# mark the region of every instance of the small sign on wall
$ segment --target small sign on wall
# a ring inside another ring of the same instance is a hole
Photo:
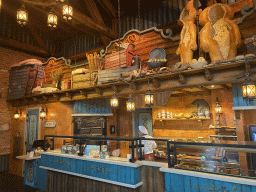
[[[47,128],[55,128],[56,126],[56,121],[54,120],[46,120],[48,121],[44,121],[44,127]]]
[[[115,125],[110,125],[110,134],[116,133],[115,132]]]

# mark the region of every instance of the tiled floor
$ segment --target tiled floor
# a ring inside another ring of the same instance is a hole
[[[36,189],[23,184],[23,177],[22,177],[15,175],[7,173],[0,173],[0,192],[40,192],[38,191],[43,192],[42,190]]]

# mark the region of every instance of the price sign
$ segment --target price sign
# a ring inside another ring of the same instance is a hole
[[[47,128],[55,128],[56,126],[56,121],[54,120],[49,120],[44,122],[44,127]]]

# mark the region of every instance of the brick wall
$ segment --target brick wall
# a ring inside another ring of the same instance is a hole
[[[11,50],[1,47],[0,48],[0,153],[9,153],[10,151],[10,145],[11,131],[14,126],[11,121],[13,117],[12,116],[12,110],[16,110],[12,108],[11,103],[6,103],[8,89],[9,75],[8,71],[10,67],[11,66],[27,59],[36,59],[41,60],[43,63],[46,59],[41,58],[30,55],[24,53]]]

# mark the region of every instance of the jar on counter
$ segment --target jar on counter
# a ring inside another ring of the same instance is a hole
[[[61,153],[63,153],[63,154],[68,152],[66,152],[67,150],[66,141],[64,139],[63,144],[61,148]]]
[[[67,148],[67,152],[68,154],[72,154],[72,150],[73,146],[72,145],[68,145]]]

